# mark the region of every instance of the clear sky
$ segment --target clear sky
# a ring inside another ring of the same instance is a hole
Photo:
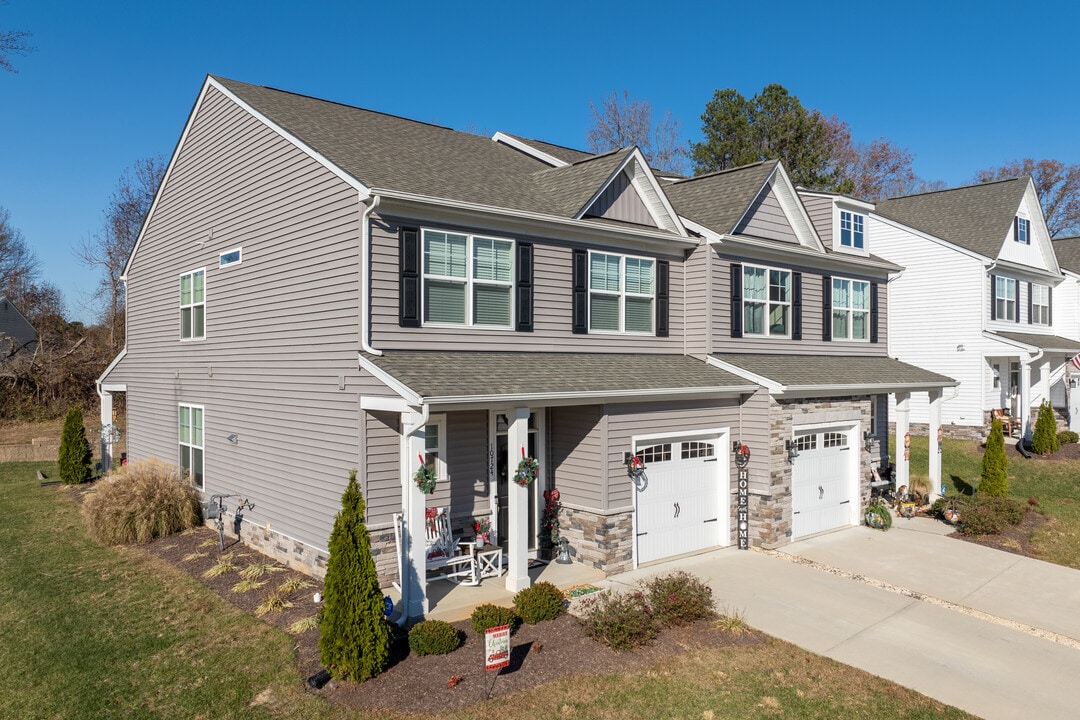
[[[85,306],[96,278],[75,259],[72,248],[95,231],[121,172],[143,157],[171,154],[207,73],[477,132],[501,131],[583,149],[591,117],[588,103],[622,88],[679,118],[686,141],[700,139],[700,113],[716,89],[732,87],[749,97],[771,82],[781,83],[807,106],[848,121],[857,142],[883,136],[914,152],[917,175],[958,186],[981,168],[1028,156],[1080,164],[1080,55],[1075,48],[1080,12],[1072,2],[809,2],[698,2],[622,0],[498,2],[214,0],[150,1],[0,0],[0,30],[28,30],[38,51],[15,60],[19,74],[0,72],[0,201],[43,262],[43,278],[64,289],[70,316],[89,322],[96,318]]]

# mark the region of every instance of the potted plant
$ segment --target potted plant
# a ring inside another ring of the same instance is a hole
[[[479,545],[488,545],[490,541],[491,524],[488,518],[485,517],[474,520],[473,526]]]

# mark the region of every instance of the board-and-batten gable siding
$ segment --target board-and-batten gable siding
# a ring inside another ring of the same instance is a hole
[[[746,215],[733,233],[797,244],[799,240],[795,233],[776,196],[774,189],[771,185],[763,189],[755,199]]]
[[[685,339],[684,352],[689,355],[702,358],[710,352],[708,335],[712,327],[715,311],[710,302],[709,282],[710,274],[709,260],[713,253],[712,246],[700,245],[691,252],[685,263],[685,323]]]
[[[372,343],[379,350],[396,349],[454,351],[493,351],[630,352],[661,353],[682,352],[684,327],[684,250],[673,247],[664,254],[644,249],[640,252],[528,235],[510,235],[496,231],[377,218],[372,221]],[[398,231],[400,226],[428,228],[534,243],[534,332],[464,326],[405,328],[399,326],[399,246]],[[669,260],[670,278],[669,337],[660,337],[631,334],[573,334],[572,329],[572,251],[577,248]]]
[[[799,196],[817,233],[824,245],[830,249],[834,247],[833,239],[833,199],[825,197],[817,197],[800,194]]]
[[[280,532],[324,548],[350,468],[358,467],[358,266],[359,210],[355,190],[211,88],[207,94],[176,158],[128,274],[128,355],[108,380],[128,383],[128,439],[133,457],[153,455],[177,461],[176,405],[181,402],[205,406],[206,490],[243,493],[257,503],[248,520],[261,524],[269,520]],[[206,268],[206,340],[179,342],[179,274]],[[219,269],[218,254],[242,246],[243,262]],[[240,437],[236,446],[224,439],[233,432]]]
[[[626,173],[622,172],[608,185],[586,213],[586,217],[597,217],[624,222],[655,227],[656,223],[638,194]]]
[[[555,407],[548,409],[550,431],[548,437],[550,464],[549,475],[554,478],[554,485],[559,489],[561,502],[567,506],[599,512],[603,509],[604,489],[602,479],[603,434],[602,429],[603,407],[599,405]]]
[[[829,272],[816,268],[809,268],[795,264],[760,261],[744,255],[737,256],[717,251],[712,258],[713,353],[739,352],[756,353],[884,356],[888,354],[887,345],[889,326],[888,313],[891,283],[886,283],[885,278],[840,270]],[[731,338],[731,266],[735,263],[802,272],[802,340],[748,335],[738,338]],[[823,322],[824,318],[822,277],[827,274],[831,277],[878,283],[878,342],[847,340],[823,340]]]

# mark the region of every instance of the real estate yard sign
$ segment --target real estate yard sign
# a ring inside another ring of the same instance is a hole
[[[504,625],[488,629],[485,634],[485,647],[486,671],[499,670],[510,665],[510,625]]]

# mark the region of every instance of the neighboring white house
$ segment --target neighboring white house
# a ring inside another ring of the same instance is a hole
[[[1055,330],[1066,337],[1080,339],[1080,236],[1053,239],[1054,250],[1065,279],[1055,291]],[[1069,407],[1069,428],[1080,433],[1080,369],[1070,364],[1066,366],[1069,382],[1052,387],[1052,395],[1055,406],[1062,405]]]
[[[963,435],[982,434],[994,408],[1005,408],[1029,431],[1033,411],[1048,397],[1063,415],[1067,412],[1065,367],[1079,351],[1075,283],[1066,286],[1031,178],[1025,177],[879,201],[862,219],[876,254],[906,268],[891,279],[888,315],[890,356],[957,379],[961,384],[944,399],[941,418],[947,432]],[[912,423],[926,423],[930,416],[924,400],[913,396],[910,409]]]

